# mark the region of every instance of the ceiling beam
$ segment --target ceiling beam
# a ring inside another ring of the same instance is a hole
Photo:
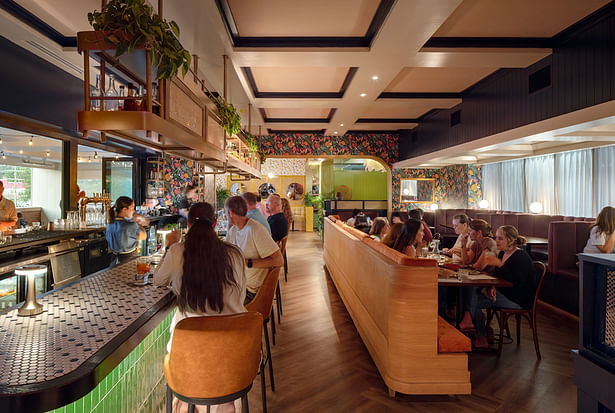
[[[535,48],[540,49],[553,47],[553,41],[551,38],[533,37],[446,37],[432,37],[424,44],[423,48],[516,48]]]

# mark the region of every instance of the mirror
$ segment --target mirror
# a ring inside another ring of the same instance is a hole
[[[238,182],[231,185],[230,191],[231,195],[235,196],[239,196],[240,195],[247,190],[244,184]]]
[[[409,178],[407,179],[401,179],[400,202],[403,203],[434,203],[435,187],[435,180],[431,178]]]
[[[292,183],[288,185],[287,190],[287,198],[290,200],[300,200],[302,199],[304,194],[304,190],[303,185],[302,185],[298,183]]]
[[[270,194],[276,193],[276,189],[275,188],[272,184],[268,183],[264,183],[259,186],[259,187],[258,191],[262,199],[263,200],[267,199]]]

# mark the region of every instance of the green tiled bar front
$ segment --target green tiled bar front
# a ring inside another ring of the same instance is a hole
[[[169,328],[175,310],[172,312],[109,374],[88,394],[74,402],[52,411],[54,413],[87,413],[91,412],[106,413],[163,412],[165,407],[166,393],[166,384],[163,371],[163,362],[166,351],[166,346],[170,337]]]

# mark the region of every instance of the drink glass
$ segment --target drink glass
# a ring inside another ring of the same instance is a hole
[[[149,272],[150,272],[150,261],[149,257],[138,257],[137,260],[137,276],[142,277]]]

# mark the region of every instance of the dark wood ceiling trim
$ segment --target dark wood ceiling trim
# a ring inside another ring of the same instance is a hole
[[[45,22],[12,0],[0,0],[0,8],[4,10],[25,24],[39,32],[62,47],[77,47],[77,38],[63,35]]]
[[[423,46],[423,48],[511,48],[553,48],[553,38],[531,37],[526,38],[522,37],[431,37]]]
[[[349,129],[345,134],[345,135],[358,134],[398,134],[402,131],[412,130],[406,128],[406,129],[384,130],[361,130]]]
[[[310,130],[276,130],[269,128],[267,130],[269,134],[324,134],[326,129]]]
[[[265,123],[329,123],[336,112],[338,108],[331,108],[327,117],[328,118],[271,118],[267,117],[265,108],[259,108],[259,111],[261,114]]]
[[[355,121],[355,123],[419,123],[421,119],[417,118],[360,118]]]
[[[458,92],[382,92],[378,97],[378,99],[384,99],[388,98],[399,99],[462,99],[462,93]]]
[[[241,69],[252,92],[254,98],[263,98],[276,99],[280,98],[285,99],[342,99],[352,80],[358,70],[358,67],[349,67],[348,71],[342,84],[338,92],[260,92],[257,85],[250,67],[242,67]]]
[[[332,48],[339,47],[343,48],[352,47],[370,47],[373,40],[381,28],[386,18],[390,12],[394,4],[395,0],[381,0],[381,1],[364,36],[276,36],[248,37],[240,36],[237,26],[232,15],[232,11],[227,0],[216,0],[217,6],[230,38],[234,47],[267,48]]]

